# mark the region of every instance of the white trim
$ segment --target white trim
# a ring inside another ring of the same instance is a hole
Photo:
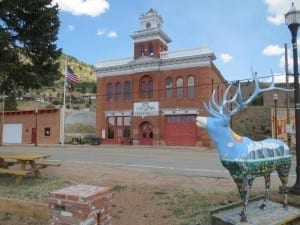
[[[132,110],[110,110],[108,111],[104,111],[105,118],[106,117],[121,116],[132,116]]]
[[[183,69],[188,68],[205,66],[209,66],[214,56],[209,56],[203,57],[205,56],[196,56],[177,58],[153,60],[150,56],[148,59],[142,60],[136,60],[124,65],[117,66],[111,67],[100,68],[96,68],[96,73],[97,77],[102,77],[119,76],[131,74],[139,72],[156,71],[160,71],[176,69]]]
[[[199,115],[199,113],[200,109],[198,108],[163,108],[161,109],[162,115],[192,115],[194,114]]]

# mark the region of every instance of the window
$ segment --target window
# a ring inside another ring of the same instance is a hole
[[[124,89],[125,93],[124,94],[125,100],[131,100],[131,83],[128,81],[126,81],[124,85]]]
[[[193,76],[189,76],[188,79],[188,97],[194,97],[195,95],[195,85],[194,78]]]
[[[165,82],[166,96],[167,97],[172,97],[173,93],[172,94],[173,88],[173,81],[171,77],[167,77],[169,78],[166,78]]]
[[[167,116],[168,123],[194,123],[195,119],[195,116],[191,115],[185,115],[183,116]]]
[[[154,81],[150,80],[148,82],[148,98],[153,98],[153,82]]]
[[[122,95],[121,91],[122,87],[121,89],[121,83],[119,82],[118,81],[115,85],[115,93],[116,91],[115,96],[115,100],[117,101],[121,101],[122,100],[122,96],[121,93]]]
[[[115,117],[109,117],[108,120],[108,139],[114,139],[114,133],[115,121]]]
[[[140,97],[143,99],[153,98],[153,82],[151,77],[149,76],[145,76],[141,78],[140,83]]]
[[[124,133],[124,138],[130,138],[131,136],[130,127],[131,121],[131,117],[124,117],[124,130],[123,135]]]
[[[44,135],[46,136],[50,136],[50,128],[48,127],[44,129]]]
[[[177,93],[177,97],[183,97],[183,79],[182,78],[178,78],[176,82]]]
[[[112,101],[113,99],[113,86],[110,82],[108,85],[107,83],[107,101]]]
[[[140,55],[143,56],[145,55],[145,50],[144,45],[141,45],[140,48]]]
[[[141,98],[145,99],[146,97],[147,99],[147,85],[146,81],[142,81],[141,84]]]
[[[153,45],[154,44],[150,43],[149,48],[149,55],[152,56],[153,56],[154,52],[153,54]]]

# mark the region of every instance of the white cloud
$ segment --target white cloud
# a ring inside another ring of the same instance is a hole
[[[106,35],[110,38],[117,38],[117,33],[115,31],[111,31]]]
[[[105,29],[99,29],[96,34],[99,36],[103,36],[106,32]]]
[[[117,33],[114,31],[112,31],[106,32],[106,29],[99,29],[96,34],[99,36],[103,36],[105,35],[109,38],[117,38]]]
[[[275,25],[279,25],[284,23],[284,16],[282,15],[277,15],[275,16],[268,16],[267,19],[269,22]]]
[[[232,61],[233,57],[230,55],[226,53],[222,53],[220,56],[222,61],[224,64],[229,62]]]
[[[289,71],[293,71],[293,53],[291,48],[291,44],[288,44],[287,55],[288,59],[287,59],[289,67]],[[285,55],[284,55],[280,58],[279,67],[281,68],[285,68]],[[299,52],[300,46],[300,38],[298,38],[297,41],[297,48]],[[300,56],[298,53],[298,65],[300,65]]]
[[[105,0],[53,0],[51,4],[56,4],[56,2],[59,6],[59,9],[66,12],[70,12],[72,14],[77,16],[81,15],[85,15],[93,17],[99,16],[101,14],[105,12],[109,9],[109,3]]]
[[[67,27],[67,31],[71,32],[72,31],[76,28],[72,25],[68,25]]]
[[[283,0],[265,0],[265,2],[268,6],[268,11],[269,15],[267,16],[267,20],[271,23],[277,25],[284,23],[284,14],[289,11],[289,10],[291,6],[291,1]]]
[[[286,83],[286,75],[284,74],[274,74],[274,82],[277,83]],[[288,79],[288,80],[290,84],[294,82],[294,78],[293,76],[289,76]],[[265,82],[271,83],[272,81],[272,77],[270,77],[266,79]],[[291,86],[290,89],[292,88]]]
[[[285,52],[284,48],[283,48],[278,45],[269,45],[263,49],[263,54],[269,56],[280,55],[284,54],[284,50]]]

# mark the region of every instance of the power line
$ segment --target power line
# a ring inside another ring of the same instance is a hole
[[[223,84],[227,85],[231,83],[236,84],[240,83],[253,82],[254,80],[253,76],[252,78],[248,78],[230,81],[226,81],[211,83],[205,83],[199,84],[192,86],[188,86],[178,87],[166,88],[154,89],[153,88],[152,93],[159,92],[164,92],[168,90],[176,90],[179,88],[183,89],[187,89],[191,87],[198,88],[210,86],[220,85]],[[272,78],[272,75],[267,75],[269,76],[256,77],[257,80],[261,79]],[[102,93],[104,94],[96,94],[96,97],[106,97],[109,95],[106,93]],[[131,95],[136,94],[143,92],[144,91],[135,91],[137,92],[130,91],[128,94],[130,93]],[[120,95],[121,93],[115,91],[110,95],[113,96]],[[123,94],[125,94],[124,90],[123,93]],[[125,83],[126,81],[122,82]],[[277,76],[276,74],[275,76]],[[116,81],[115,83],[117,83]]]

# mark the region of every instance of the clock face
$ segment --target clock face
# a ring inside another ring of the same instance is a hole
[[[151,23],[149,22],[146,23],[146,28],[150,28],[151,27]]]

